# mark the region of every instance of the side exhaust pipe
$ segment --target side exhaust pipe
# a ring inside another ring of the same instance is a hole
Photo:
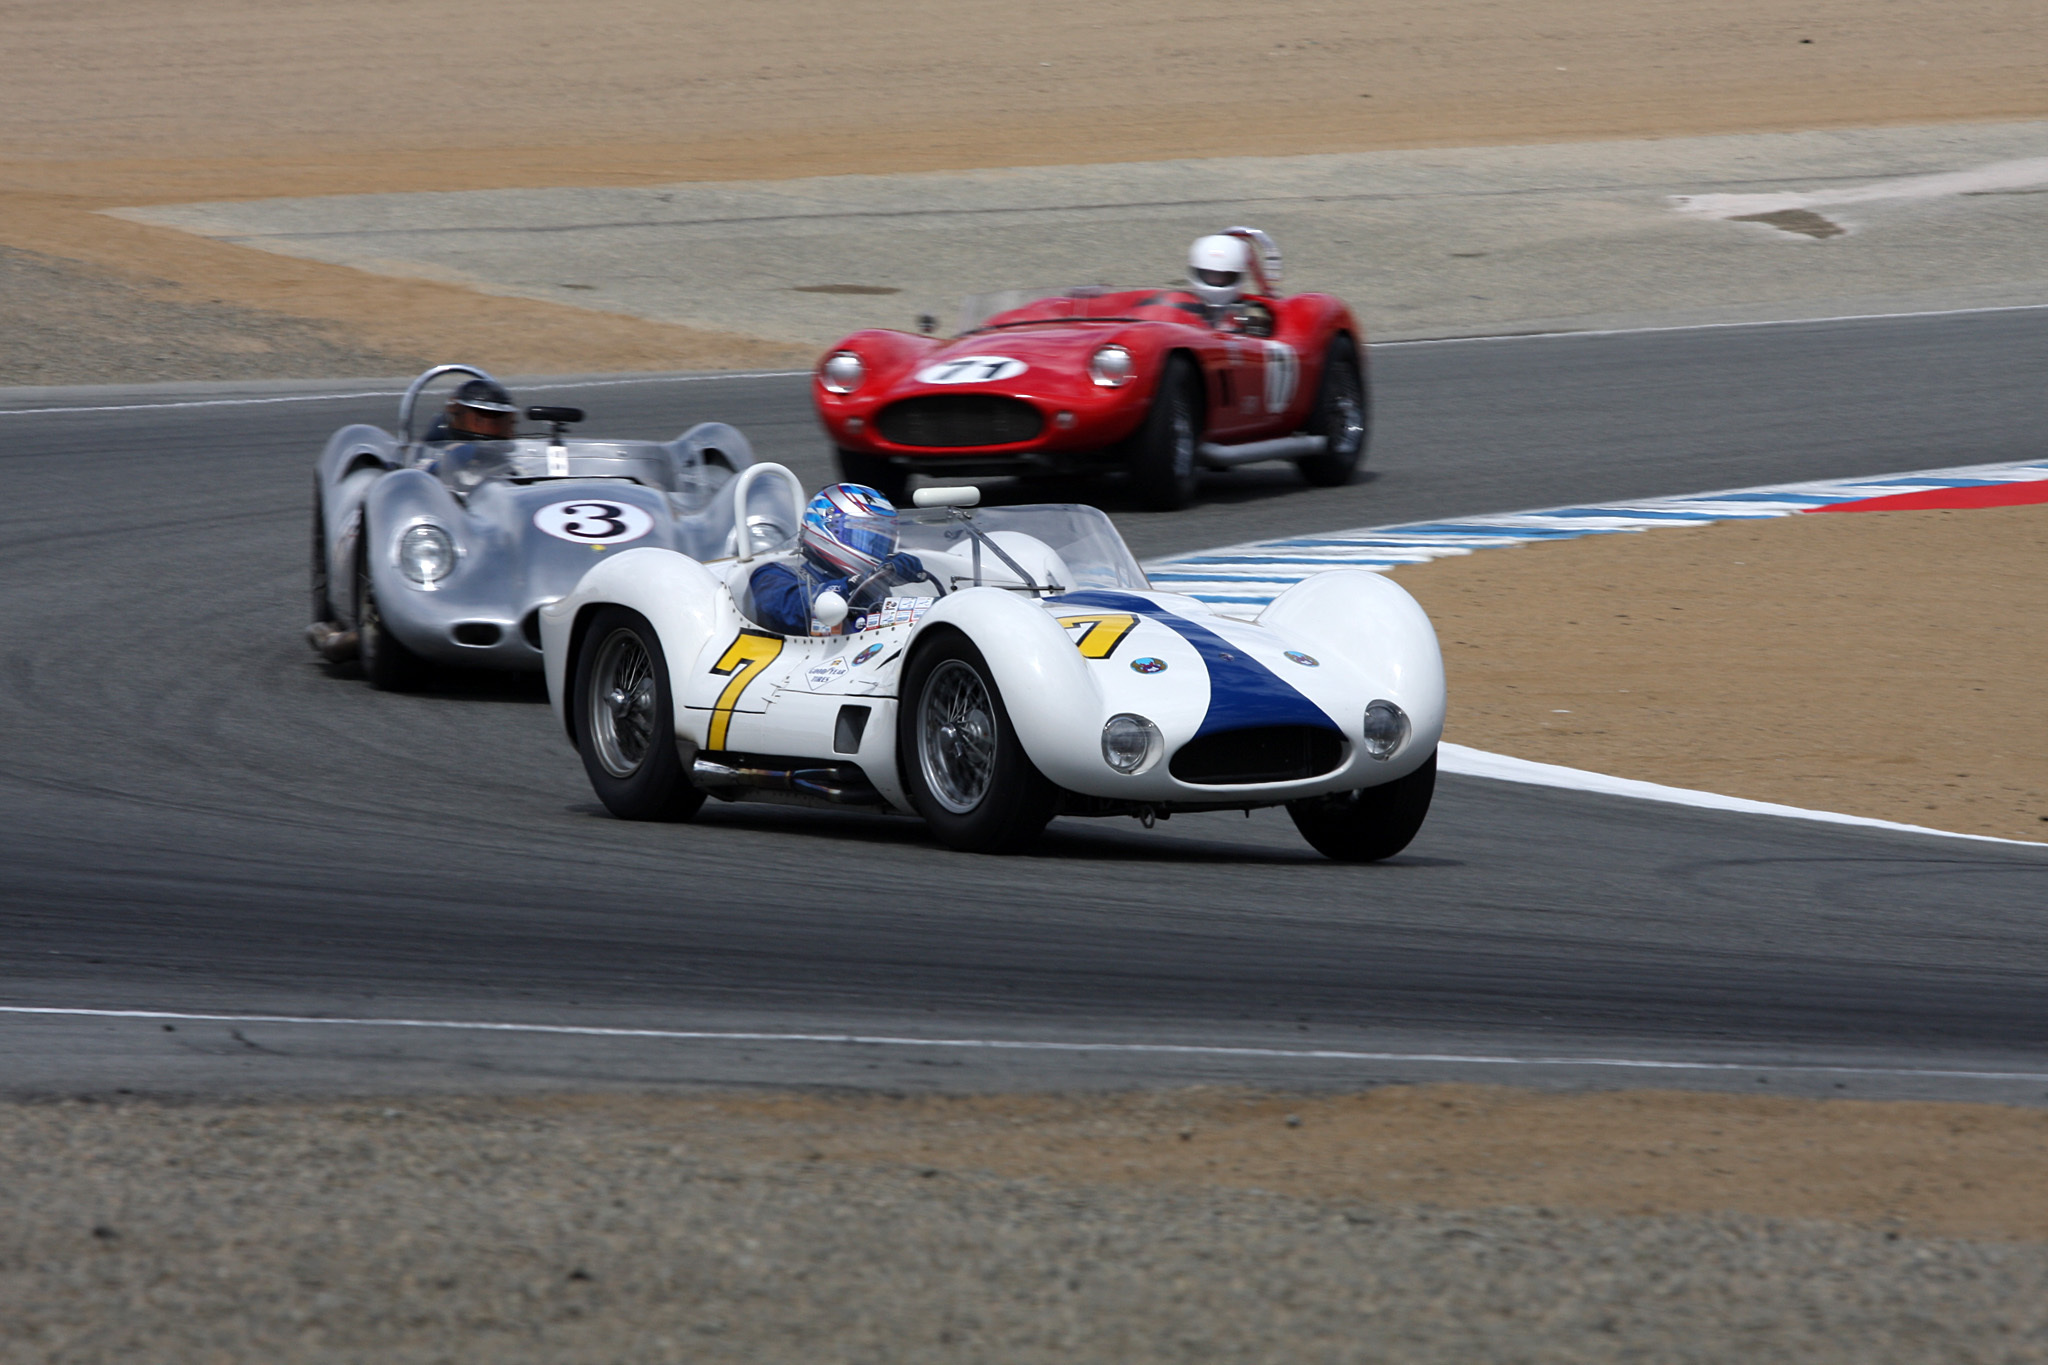
[[[1206,465],[1225,468],[1237,465],[1277,459],[1293,459],[1323,454],[1329,446],[1325,436],[1304,434],[1227,446],[1203,441],[1197,452]]]
[[[825,764],[732,754],[709,755],[701,753],[692,760],[690,775],[693,786],[726,800],[762,800],[833,806],[882,806],[884,799],[855,764]]]
[[[356,631],[343,629],[338,622],[315,622],[307,628],[306,637],[310,645],[322,658],[331,663],[344,663],[357,658],[360,640]]]

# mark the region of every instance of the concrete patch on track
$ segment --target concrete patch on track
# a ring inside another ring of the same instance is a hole
[[[1373,337],[1427,337],[1495,331],[1596,328],[1654,317],[1686,322],[2048,300],[2037,244],[2048,231],[2048,197],[1925,194],[1920,187],[1996,158],[2014,160],[2041,145],[2048,123],[2002,123],[1637,141],[1214,159],[603,188],[517,189],[223,201],[113,210],[122,218],[303,260],[811,347],[859,326],[911,326],[920,312],[951,322],[961,296],[995,288],[1173,281],[1190,236],[1249,219],[1274,232],[1289,255],[1289,288],[1329,289],[1354,303]],[[1669,207],[1797,199],[1777,189],[1789,179],[1823,186],[1848,179],[1865,231],[1794,253],[1776,249],[1784,233],[1740,233]]]

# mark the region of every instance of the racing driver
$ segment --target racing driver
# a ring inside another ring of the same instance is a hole
[[[1199,237],[1190,248],[1188,279],[1191,289],[1206,306],[1213,321],[1224,317],[1245,295],[1244,283],[1251,266],[1249,244],[1240,236],[1219,234]]]
[[[518,412],[508,392],[494,381],[471,379],[458,387],[446,405],[445,415],[425,437],[428,442],[513,440]]]
[[[796,565],[772,562],[755,569],[748,582],[755,621],[783,635],[838,634],[844,622],[827,627],[814,616],[817,597],[830,590],[847,602],[849,619],[878,608],[895,584],[925,578],[926,570],[917,556],[898,552],[897,512],[893,504],[873,487],[842,482],[822,489],[805,507],[799,532],[800,560]]]

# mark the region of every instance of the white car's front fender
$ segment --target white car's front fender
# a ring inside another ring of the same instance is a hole
[[[544,666],[551,704],[559,721],[574,739],[568,723],[568,690],[579,625],[595,609],[614,604],[635,611],[649,621],[660,642],[672,687],[690,672],[707,639],[716,628],[721,582],[698,561],[674,551],[649,546],[606,557],[583,576],[573,591],[539,612]],[[679,733],[687,716],[680,703],[675,708]]]

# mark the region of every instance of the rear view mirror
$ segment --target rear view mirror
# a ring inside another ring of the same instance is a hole
[[[526,415],[529,420],[555,424],[573,424],[582,422],[585,418],[585,412],[581,408],[557,406],[531,406],[526,409]]]

